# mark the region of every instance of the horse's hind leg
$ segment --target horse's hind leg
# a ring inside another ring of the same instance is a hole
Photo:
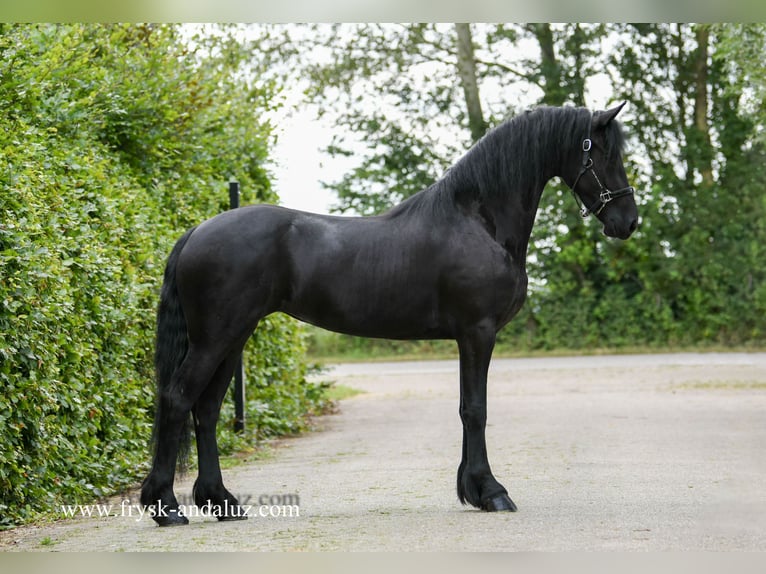
[[[245,510],[239,506],[238,500],[224,487],[220,468],[216,434],[216,426],[219,416],[222,402],[230,383],[239,353],[231,354],[219,367],[212,381],[199,398],[193,408],[199,465],[199,475],[194,486],[193,493],[195,504],[201,509],[220,520],[235,520],[247,518]]]
[[[188,441],[188,437],[183,437],[192,407],[210,382],[221,361],[216,355],[191,347],[185,359],[173,375],[168,389],[162,391],[159,397],[160,416],[156,423],[156,446],[152,469],[142,485],[141,494],[141,501],[152,518],[161,526],[180,524],[187,524],[188,520],[179,509],[179,505],[173,491],[176,464],[180,446]]]

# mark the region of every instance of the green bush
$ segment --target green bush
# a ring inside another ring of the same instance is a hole
[[[233,175],[243,183],[243,202],[275,201],[265,166],[271,129],[254,115],[268,106],[274,87],[258,85],[243,72],[246,58],[226,33],[209,39],[198,38],[191,50],[173,26],[0,25],[0,328],[0,527],[7,527],[48,513],[59,504],[81,502],[109,494],[136,482],[148,469],[154,387],[152,363],[155,311],[165,260],[175,240],[189,227],[227,208],[227,180]],[[247,351],[249,439],[303,429],[307,415],[323,407],[322,388],[306,383],[302,336],[296,324],[283,316],[265,320]],[[220,429],[224,450],[242,445],[224,428]]]

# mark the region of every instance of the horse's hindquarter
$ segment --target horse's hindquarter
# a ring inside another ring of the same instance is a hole
[[[363,336],[407,339],[426,338],[452,338],[463,325],[485,318],[504,324],[510,308],[519,309],[513,299],[517,298],[521,282],[526,290],[526,275],[512,263],[506,252],[469,222],[457,220],[424,224],[416,219],[404,217],[343,218],[298,214],[285,238],[290,268],[289,294],[279,309],[299,318],[327,329]]]
[[[289,229],[296,212],[287,209],[268,205],[256,205],[225,212],[202,223],[192,233],[179,257],[176,273],[179,294],[188,325],[190,340],[213,340],[225,331],[240,331],[244,333],[255,327],[259,319],[277,308],[288,279],[282,239]]]

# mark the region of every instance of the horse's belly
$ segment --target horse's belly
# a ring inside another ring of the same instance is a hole
[[[339,277],[334,281],[314,282],[294,293],[292,298],[283,305],[283,311],[301,320],[329,330],[358,336],[399,339],[441,338],[450,336],[442,322],[438,308],[435,288],[427,285],[412,285],[404,286],[393,283],[387,288],[379,284]]]

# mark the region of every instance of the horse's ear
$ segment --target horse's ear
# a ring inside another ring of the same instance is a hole
[[[598,114],[594,117],[594,127],[605,127],[613,120],[626,104],[625,101],[620,104],[608,110],[602,112]]]

